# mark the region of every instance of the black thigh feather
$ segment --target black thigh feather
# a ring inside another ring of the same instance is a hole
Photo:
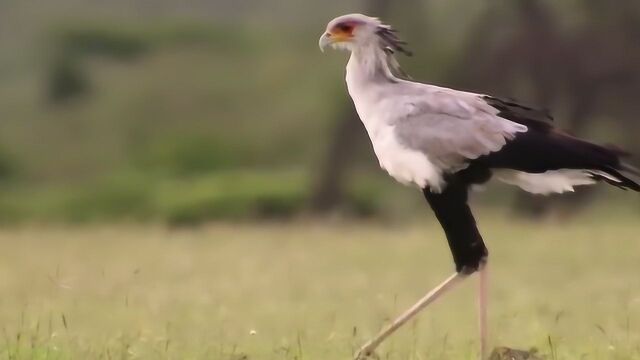
[[[485,262],[488,255],[487,249],[479,232],[473,215],[468,205],[468,184],[459,174],[446,177],[447,185],[441,193],[434,193],[427,188],[423,190],[424,195],[445,232],[446,237],[456,265],[456,271],[464,273],[471,273],[478,270],[481,265]]]

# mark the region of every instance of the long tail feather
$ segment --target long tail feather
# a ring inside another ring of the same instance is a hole
[[[602,171],[611,176],[612,177],[603,176],[598,174],[594,175],[594,178],[605,181],[610,184],[626,190],[629,189],[640,193],[640,175],[635,168],[622,162],[619,167],[608,167]]]

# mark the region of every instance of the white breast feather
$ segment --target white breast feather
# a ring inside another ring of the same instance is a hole
[[[429,187],[436,191],[440,191],[443,184],[443,180],[441,170],[432,163],[425,154],[419,151],[409,149],[401,144],[396,137],[391,125],[387,125],[386,128],[379,128],[372,131],[375,134],[371,138],[375,153],[379,161],[381,167],[387,171],[394,179],[406,185],[414,184],[421,188]]]
[[[389,89],[384,87],[377,87],[371,84],[364,86],[358,78],[359,74],[348,67],[347,76],[348,88],[359,116],[365,127],[370,138],[377,158],[381,167],[399,182],[406,185],[414,184],[421,188],[429,187],[436,191],[440,191],[444,182],[441,169],[433,164],[425,153],[407,147],[399,141],[394,130],[393,120],[398,113],[397,106],[402,103],[402,96],[389,97]]]

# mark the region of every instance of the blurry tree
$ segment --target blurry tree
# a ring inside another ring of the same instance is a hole
[[[160,47],[177,44],[185,44],[204,43],[222,40],[213,27],[188,24],[163,25],[143,27],[115,27],[109,24],[101,25],[87,25],[85,22],[68,26],[53,32],[53,57],[48,80],[48,96],[50,101],[54,103],[61,103],[86,93],[90,88],[89,79],[84,67],[87,58],[94,57],[100,57],[120,61],[128,61],[147,54]]]
[[[88,76],[83,68],[83,62],[86,57],[97,55],[115,59],[126,60],[140,55],[148,50],[149,44],[140,35],[107,28],[70,28],[56,33],[54,40],[54,51],[57,55],[54,58],[49,76],[48,95],[49,100],[54,103],[61,103],[86,93],[89,89],[89,83]]]
[[[70,56],[65,54],[57,57],[54,61],[50,70],[48,85],[48,99],[53,103],[61,103],[87,92],[89,88],[87,77],[76,56]]]
[[[593,0],[585,3],[588,19],[585,33],[581,40],[586,43],[582,47],[592,54],[584,60],[588,64],[579,76],[584,76],[587,80],[582,85],[589,85],[588,81],[601,83],[602,91],[598,94],[597,105],[614,120],[622,122],[622,137],[626,139],[625,146],[636,155],[640,157],[640,143],[637,138],[640,128],[640,104],[637,100],[637,95],[640,91],[640,41],[640,2],[633,0],[621,0],[616,2],[616,6],[610,6],[610,2]],[[635,165],[640,159],[636,158]]]

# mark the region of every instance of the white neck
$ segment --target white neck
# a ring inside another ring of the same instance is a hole
[[[358,47],[353,50],[346,69],[346,79],[348,91],[354,103],[356,109],[370,136],[375,136],[378,120],[377,112],[378,106],[381,102],[387,96],[393,85],[401,81],[391,73],[387,60],[387,54],[378,46],[373,45]]]
[[[353,49],[351,56],[347,65],[347,84],[351,86],[350,82],[356,82],[362,85],[374,83],[393,83],[397,82],[397,78],[392,73],[389,67],[387,59],[387,54],[380,48],[378,44],[370,44],[368,45],[358,46]]]

